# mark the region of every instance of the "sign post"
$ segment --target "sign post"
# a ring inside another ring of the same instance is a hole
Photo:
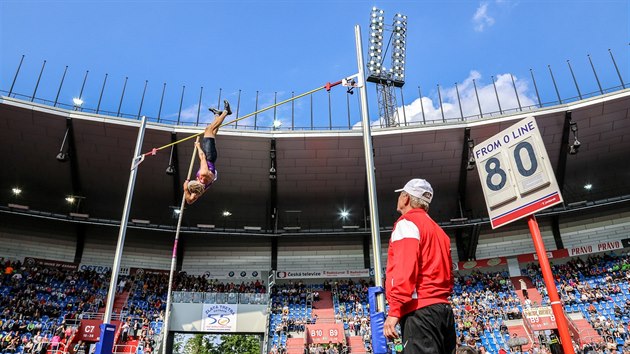
[[[574,354],[573,348],[566,318],[557,291],[544,245],[537,222],[533,214],[563,201],[538,127],[534,117],[527,117],[474,147],[473,151],[492,228],[497,228],[522,218],[526,217],[553,311],[564,353]]]

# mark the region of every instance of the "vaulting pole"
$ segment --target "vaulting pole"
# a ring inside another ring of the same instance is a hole
[[[183,193],[179,211],[179,215],[173,248],[169,278],[166,308],[162,332],[163,336],[162,348],[161,353],[167,353],[166,351],[169,329],[170,315],[172,299],[172,291],[173,281],[177,258],[177,250],[181,225],[183,217],[185,205],[185,193]],[[187,176],[187,180],[190,180],[195,160],[195,156],[197,153],[196,143],[192,155]],[[199,142],[199,137],[197,137],[196,142]]]

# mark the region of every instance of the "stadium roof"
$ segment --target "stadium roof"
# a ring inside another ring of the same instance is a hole
[[[630,90],[626,89],[601,96],[535,111],[463,122],[373,129],[376,181],[381,227],[390,227],[396,218],[394,189],[400,188],[412,177],[426,178],[433,186],[436,194],[429,213],[438,221],[446,223],[463,216],[477,222],[487,216],[477,171],[466,169],[467,156],[465,151],[467,135],[476,142],[482,141],[529,115],[536,116],[555,174],[564,174],[563,193],[565,204],[584,204],[616,198],[625,201],[630,195],[630,167],[625,162],[630,154]],[[199,224],[215,225],[216,229],[241,229],[245,226],[261,227],[263,232],[275,228],[270,217],[273,195],[269,176],[271,140],[275,139],[277,154],[277,229],[282,231],[284,227],[300,227],[302,232],[317,230],[342,230],[342,226],[367,226],[367,191],[362,137],[359,130],[329,131],[252,131],[222,128],[217,140],[219,180],[201,200],[185,209],[184,225],[191,228]],[[86,213],[93,219],[120,219],[139,125],[138,121],[84,113],[3,97],[0,101],[0,135],[4,165],[0,172],[2,206],[12,203],[28,205],[31,210],[66,215],[70,212]],[[193,144],[189,141],[176,145],[174,152],[178,174],[169,177],[165,172],[170,156],[170,148],[148,157],[139,167],[130,219],[148,220],[153,224],[171,227],[175,224],[171,206],[180,206],[181,188],[190,161]],[[142,150],[146,151],[199,132],[198,128],[149,123]],[[565,123],[569,109],[578,128],[581,147],[577,155],[566,155],[563,140],[569,137]],[[70,149],[70,161],[63,163],[56,160],[67,126],[71,129],[65,149]],[[70,206],[64,199],[69,195],[83,197],[79,206]],[[12,195],[10,189],[17,185],[24,191],[18,196]],[[339,217],[340,210],[347,210],[350,215],[346,219]],[[223,217],[223,211],[230,211],[231,216]]]

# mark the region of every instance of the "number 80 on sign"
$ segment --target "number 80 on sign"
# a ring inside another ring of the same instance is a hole
[[[492,226],[496,228],[562,201],[544,145],[535,118],[531,117],[523,120],[481,143],[476,146],[473,151]]]

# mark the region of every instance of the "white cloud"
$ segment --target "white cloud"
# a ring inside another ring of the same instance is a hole
[[[535,106],[536,101],[529,91],[528,83],[514,76],[514,82],[518,96],[518,100],[515,92],[510,73],[500,74],[495,77],[496,93],[491,80],[485,84],[479,71],[472,70],[469,75],[457,88],[453,86],[440,88],[442,97],[442,107],[445,119],[450,122],[461,119],[462,113],[467,120],[478,118],[480,105],[484,117],[491,115],[498,115],[500,110],[497,100],[498,94],[502,112],[518,110],[519,102],[521,107]],[[405,124],[405,116],[407,123],[420,122],[437,123],[442,122],[442,113],[437,92],[434,98],[423,96],[404,106],[404,112],[402,106],[397,108],[398,118],[401,125]],[[385,124],[381,118],[372,122],[372,126],[380,126]],[[458,89],[461,103],[461,112],[459,105],[457,94]],[[359,121],[353,128],[357,128],[362,125]],[[477,91],[476,95],[473,80],[475,80]],[[478,93],[479,103],[476,98]]]
[[[488,9],[489,3],[486,1],[480,3],[479,7],[476,10],[474,15],[472,19],[474,26],[474,30],[478,32],[483,32],[486,28],[491,26],[495,23],[495,19],[488,14]]]

